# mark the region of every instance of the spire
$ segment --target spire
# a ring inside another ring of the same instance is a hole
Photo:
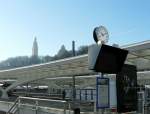
[[[38,56],[38,49],[37,38],[35,36],[32,49],[32,56]]]

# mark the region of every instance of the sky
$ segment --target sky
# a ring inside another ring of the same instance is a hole
[[[83,45],[89,45],[95,43],[93,39],[93,29],[98,26],[102,25],[106,27],[109,33],[109,45],[116,44],[123,45],[130,44],[147,40],[150,40],[150,0],[0,0],[0,61],[4,60],[10,57],[23,56],[31,56],[32,52],[32,46],[34,37],[38,37],[37,38],[39,49],[39,55],[42,56],[48,55],[52,56],[56,54],[62,45],[65,45],[66,49],[71,50],[72,41],[74,40],[76,44],[76,49]]]

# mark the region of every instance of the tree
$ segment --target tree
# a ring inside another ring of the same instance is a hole
[[[1,70],[5,69],[9,69],[12,68],[25,66],[29,65],[29,57],[25,56],[17,56],[19,57],[9,58],[6,60],[1,62],[0,64],[0,68]]]
[[[30,64],[37,64],[41,63],[41,61],[39,57],[37,56],[31,56],[30,59]]]
[[[66,58],[70,56],[70,54],[66,49],[64,45],[62,45],[60,49],[57,54],[56,56],[55,54],[55,58],[61,59]]]
[[[83,46],[79,47],[78,52],[77,50],[77,55],[87,54],[88,52],[88,46]]]
[[[73,56],[72,51],[73,50],[70,50],[68,51],[63,44],[60,49],[56,55],[54,56],[50,56],[48,55],[39,57],[37,56],[30,56],[32,57],[25,56],[21,56],[10,58],[7,59],[7,60],[0,62],[0,70],[9,69],[13,68],[26,66],[29,65],[43,63],[55,60],[62,59]],[[82,46],[76,51],[76,55],[88,54],[86,53],[88,53],[88,46]]]
[[[52,61],[53,58],[51,56],[47,55],[42,58],[42,62],[45,62],[43,63],[47,62]]]

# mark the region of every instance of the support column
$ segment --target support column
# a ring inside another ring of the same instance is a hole
[[[2,91],[2,95],[1,98],[4,99],[8,99],[8,95],[6,91]]]
[[[8,94],[6,90],[5,90],[1,87],[0,86],[0,90],[2,93],[1,98],[4,99],[8,99]]]

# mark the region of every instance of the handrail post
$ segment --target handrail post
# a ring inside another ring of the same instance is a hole
[[[66,114],[67,102],[64,102],[64,114]]]
[[[35,101],[35,105],[36,107],[35,108],[36,114],[38,113],[38,103],[39,105],[38,100]]]
[[[71,109],[71,105],[69,101],[68,100],[68,104],[69,114],[70,114]]]
[[[21,101],[20,97],[18,97],[18,114],[20,114],[20,107],[21,103],[20,105]]]

